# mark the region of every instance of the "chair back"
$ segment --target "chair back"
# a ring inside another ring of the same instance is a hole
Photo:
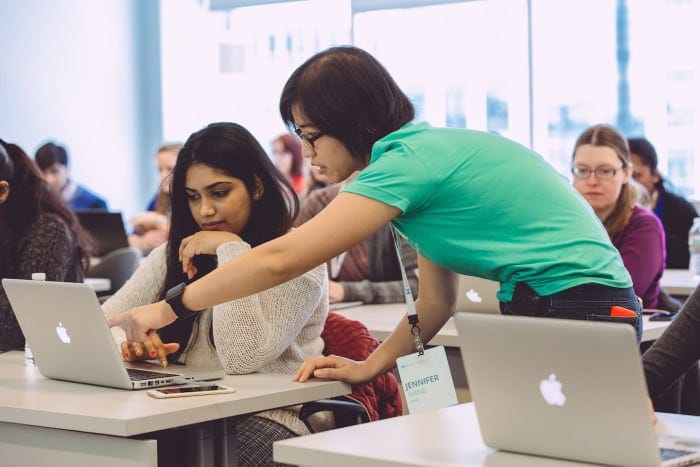
[[[390,372],[379,376],[369,383],[358,385],[353,385],[351,394],[334,398],[308,402],[302,405],[298,415],[311,433],[397,416],[402,414],[402,403],[396,377]],[[323,355],[332,354],[356,360],[365,360],[379,344],[363,323],[345,317],[337,313],[329,312],[322,335],[325,344]],[[329,411],[333,415],[332,422],[322,416],[320,420],[312,421],[312,415]]]
[[[334,354],[355,360],[365,360],[381,344],[371,334],[363,323],[345,317],[337,313],[330,312],[327,318],[322,335],[325,344],[324,355]],[[353,392],[347,398],[360,402],[365,407],[371,421],[402,415],[402,404],[396,377],[390,371],[365,384],[353,386]]]
[[[86,277],[107,278],[111,281],[111,289],[107,292],[99,294],[101,295],[106,294],[110,295],[123,286],[139,266],[141,258],[141,252],[135,248],[129,247],[124,247],[113,251],[104,256],[98,264],[90,268],[86,273]]]

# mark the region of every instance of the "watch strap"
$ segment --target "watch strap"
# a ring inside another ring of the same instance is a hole
[[[195,312],[186,307],[182,301],[182,296],[186,287],[186,283],[183,282],[178,284],[167,291],[165,296],[165,300],[177,316],[178,320],[193,318],[195,316]]]

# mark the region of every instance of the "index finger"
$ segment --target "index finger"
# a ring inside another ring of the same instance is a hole
[[[124,318],[124,314],[116,314],[118,315],[113,315],[108,317],[107,319],[107,323],[110,328],[116,326],[121,326],[122,322]]]
[[[157,358],[160,363],[162,367],[166,367],[168,363],[165,350],[164,351],[164,346],[157,332],[151,331],[149,334],[150,342],[152,343],[157,355]]]

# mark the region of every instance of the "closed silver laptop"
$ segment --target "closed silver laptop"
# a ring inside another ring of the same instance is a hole
[[[686,465],[700,460],[700,440],[657,438],[653,427],[644,377],[634,329],[629,325],[556,319],[462,313],[455,316],[462,356],[484,443],[493,448],[515,452],[609,465],[647,466]]]
[[[218,379],[225,375],[222,369],[200,369],[177,365],[162,369],[156,364],[129,364],[127,369],[111,333],[94,291],[89,285],[85,284],[8,279],[2,279],[2,283],[16,317],[36,359],[37,366],[42,375],[48,378],[126,389],[141,389],[195,381]]]
[[[496,295],[500,287],[499,282],[472,276],[460,275],[458,285],[458,296],[456,308],[457,312],[470,312],[500,314],[499,301]]]

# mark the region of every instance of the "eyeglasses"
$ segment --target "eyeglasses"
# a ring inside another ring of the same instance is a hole
[[[614,168],[605,166],[599,167],[593,170],[589,168],[585,167],[574,166],[571,171],[575,178],[582,180],[587,180],[590,176],[592,172],[598,180],[610,180],[623,168]]]
[[[311,136],[304,134],[301,128],[295,127],[294,132],[301,140],[310,143],[311,147],[315,149],[314,142],[325,134],[321,132],[318,132]]]

